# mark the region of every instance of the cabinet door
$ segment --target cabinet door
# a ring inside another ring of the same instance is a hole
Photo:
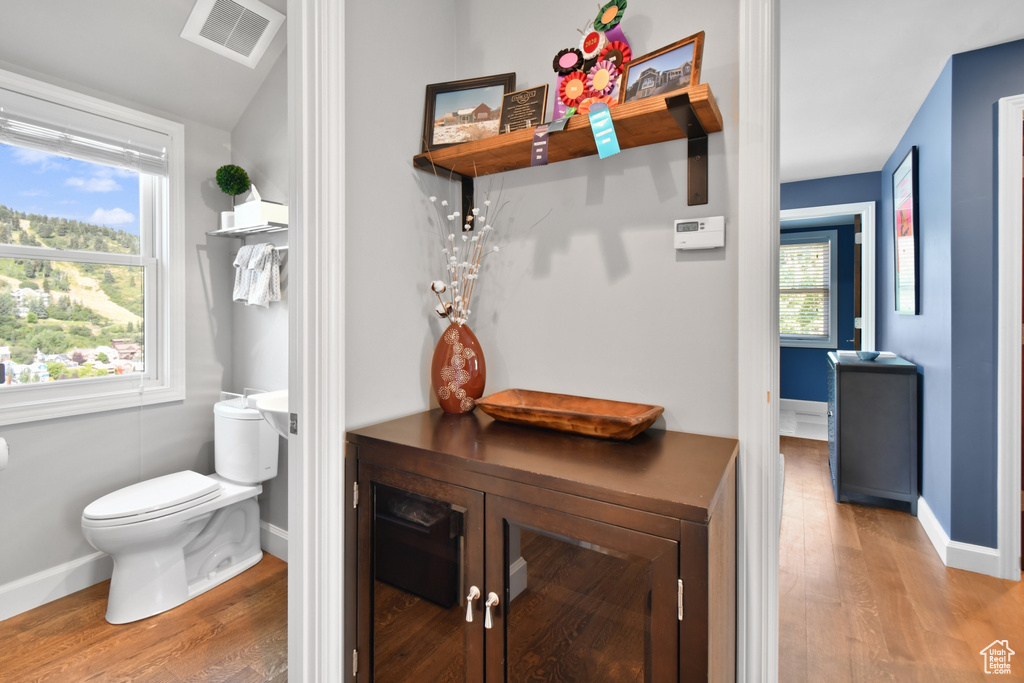
[[[483,592],[483,493],[405,473],[359,463],[358,642],[360,661],[358,680],[391,682],[479,682],[483,675],[483,629],[480,621],[479,598],[470,601],[475,622],[467,622],[467,598],[473,585]]]
[[[677,542],[488,494],[486,538],[487,585],[485,596],[494,590],[500,601],[492,610],[493,627],[486,631],[487,681],[670,681],[678,679],[677,660],[678,636],[677,589],[678,546]]]

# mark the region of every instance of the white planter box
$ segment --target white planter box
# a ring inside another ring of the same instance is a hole
[[[234,207],[234,228],[241,228],[262,225],[271,225],[288,226],[288,209],[287,205],[259,200],[242,203]]]

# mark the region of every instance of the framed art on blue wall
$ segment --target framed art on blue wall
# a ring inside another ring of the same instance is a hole
[[[897,313],[913,315],[918,314],[919,304],[917,281],[918,266],[917,259],[919,238],[918,207],[917,147],[913,146],[892,175],[892,185],[894,246],[894,266],[895,308]]]

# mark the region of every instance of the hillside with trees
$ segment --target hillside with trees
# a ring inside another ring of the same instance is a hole
[[[0,346],[9,346],[14,363],[28,364],[38,350],[47,355],[70,354],[73,350],[109,346],[113,338],[142,344],[143,288],[144,273],[142,267],[13,258],[0,258]],[[0,243],[119,254],[139,254],[139,236],[124,231],[74,220],[21,212],[0,204]]]

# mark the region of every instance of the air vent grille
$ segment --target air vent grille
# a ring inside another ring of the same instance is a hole
[[[253,49],[270,23],[268,19],[249,10],[232,0],[215,0],[212,12],[200,31],[200,35],[240,54],[249,57]]]
[[[213,51],[254,68],[283,21],[284,16],[256,0],[198,0],[181,36]]]

